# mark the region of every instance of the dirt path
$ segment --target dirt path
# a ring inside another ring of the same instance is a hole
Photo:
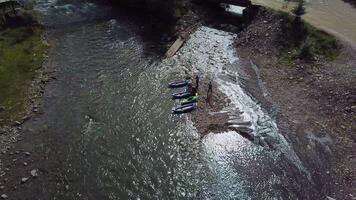
[[[356,9],[351,6],[351,5],[340,0],[312,0],[306,2],[306,12],[304,19],[313,25],[327,32],[332,34],[356,47]],[[287,5],[284,0],[253,0],[253,3],[264,6],[272,8],[278,10],[287,11],[292,9],[295,4],[291,3]]]

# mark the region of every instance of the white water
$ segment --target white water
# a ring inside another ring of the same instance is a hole
[[[311,180],[310,174],[305,168],[293,148],[279,131],[276,122],[262,109],[260,105],[243,90],[238,83],[238,77],[237,73],[229,69],[233,64],[239,64],[239,59],[233,47],[234,40],[236,39],[236,35],[226,32],[207,27],[201,27],[195,32],[180,51],[172,59],[164,61],[174,63],[174,67],[171,71],[178,73],[184,70],[192,69],[204,79],[208,79],[213,80],[218,87],[231,101],[230,105],[223,110],[231,114],[231,121],[233,121],[233,117],[240,114],[243,119],[240,123],[232,126],[239,127],[246,127],[246,124],[252,124],[248,128],[252,130],[253,138],[263,144],[266,137],[272,139],[276,150],[273,157],[276,162],[282,154]],[[232,149],[235,152],[243,147],[241,145],[246,146],[246,139],[242,138],[238,133],[231,131],[226,133],[216,134],[210,133],[203,141],[208,153],[212,154],[214,158],[220,163],[222,162],[221,157],[230,157]],[[231,76],[236,78],[236,82],[229,80]],[[228,162],[223,165],[227,165],[230,163]]]

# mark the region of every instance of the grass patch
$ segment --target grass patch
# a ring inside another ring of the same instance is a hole
[[[306,61],[310,61],[315,57],[323,57],[330,61],[334,60],[339,56],[340,52],[340,46],[338,42],[334,37],[323,31],[317,29],[308,23],[302,20],[303,26],[303,35],[296,44],[295,40],[293,22],[294,17],[286,13],[279,12],[279,16],[283,19],[282,29],[281,34],[278,41],[282,47],[281,52],[281,57],[280,61],[285,64],[291,64],[297,59],[301,59]]]
[[[310,39],[312,43],[312,51],[316,54],[324,56],[328,59],[330,60],[334,60],[335,59],[339,56],[340,52],[340,46],[337,41],[334,37],[324,32],[325,31],[318,30],[309,24],[305,22],[307,28],[308,36]]]
[[[25,102],[29,89],[31,81],[36,75],[36,70],[42,67],[43,56],[47,47],[42,43],[41,39],[42,29],[38,26],[33,27],[21,27],[7,30],[0,32],[0,125],[4,125],[13,121],[21,118],[25,111]]]

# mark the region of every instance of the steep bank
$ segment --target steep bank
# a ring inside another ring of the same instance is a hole
[[[279,124],[287,123],[285,126],[289,135],[297,141],[296,149],[299,154],[303,154],[302,159],[307,166],[314,169],[312,173],[316,181],[325,185],[319,189],[327,195],[340,199],[351,199],[355,192],[354,183],[356,172],[354,168],[355,164],[355,143],[356,139],[355,110],[356,89],[354,83],[355,78],[356,54],[355,49],[344,43],[339,56],[335,61],[329,61],[322,57],[310,62],[305,62],[297,59],[292,62],[286,62],[280,57],[285,53],[278,43],[283,19],[279,18],[277,14],[263,9],[246,29],[239,33],[236,41],[237,49],[241,56],[244,65],[249,66],[245,70],[261,78],[261,85],[267,91],[264,95],[278,108]],[[252,94],[260,99],[265,98],[252,89]]]

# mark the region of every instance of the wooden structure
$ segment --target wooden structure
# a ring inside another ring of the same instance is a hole
[[[195,24],[184,31],[180,34],[178,38],[169,49],[166,53],[166,57],[168,58],[173,56],[183,45],[190,37],[191,34],[198,28],[198,24]]]

